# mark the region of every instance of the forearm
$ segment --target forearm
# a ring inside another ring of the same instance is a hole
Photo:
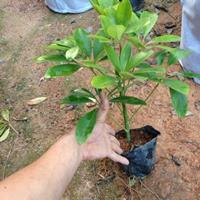
[[[0,184],[0,195],[2,200],[8,200],[12,199],[21,200],[36,200],[40,199],[51,200],[55,200],[60,199],[64,191],[71,180],[79,165],[82,159],[81,148],[76,142],[74,134],[70,134],[61,138],[58,142],[51,147],[43,156],[34,163],[8,178]]]

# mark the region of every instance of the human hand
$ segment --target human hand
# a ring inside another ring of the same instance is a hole
[[[87,142],[87,143],[82,145],[82,150],[83,160],[89,160],[102,159],[106,157],[110,158],[111,159],[116,162],[119,162],[123,164],[128,165],[129,161],[124,157],[120,155],[123,151],[120,147],[120,143],[119,142],[115,137],[115,132],[109,125],[105,123],[106,118],[109,108],[109,104],[108,100],[104,94],[102,92],[101,97],[101,105],[100,109],[98,113],[96,125],[95,126],[93,132]]]

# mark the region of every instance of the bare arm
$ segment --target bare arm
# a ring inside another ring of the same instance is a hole
[[[108,109],[108,102],[105,101],[99,113],[98,120],[91,137],[86,144],[82,145],[78,145],[76,141],[74,132],[73,130],[70,134],[63,137],[58,141],[40,158],[32,164],[23,169],[9,177],[4,181],[0,183],[0,194],[1,200],[37,200],[41,199],[48,200],[59,200],[64,192],[67,186],[71,180],[80,164],[83,160],[87,160],[100,159],[106,157],[108,157],[115,161],[123,163],[127,165],[129,161],[119,155],[122,151],[120,147],[118,142],[113,135],[114,135],[114,131],[105,123],[106,116]]]

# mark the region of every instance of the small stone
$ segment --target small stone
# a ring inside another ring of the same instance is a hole
[[[195,102],[195,107],[197,111],[200,111],[200,100],[199,100]]]

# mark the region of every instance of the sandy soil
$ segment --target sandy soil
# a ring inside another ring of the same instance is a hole
[[[36,64],[33,59],[46,51],[45,45],[56,39],[61,38],[69,34],[77,27],[85,27],[94,31],[98,25],[96,22],[96,13],[93,11],[78,15],[60,15],[52,13],[44,6],[43,1],[38,1],[24,0],[20,1],[12,0],[1,0],[0,7],[0,109],[9,108],[11,112],[12,120],[13,124],[19,132],[17,136],[14,132],[6,142],[0,144],[0,176],[3,180],[4,173],[7,176],[38,158],[44,151],[62,135],[68,132],[74,125],[77,119],[83,111],[82,110],[70,111],[60,108],[59,103],[61,97],[68,93],[71,89],[81,85],[86,85],[84,78],[86,72],[83,71],[75,76],[65,79],[61,79],[39,82],[47,66]],[[162,133],[158,141],[157,160],[156,166],[152,174],[145,179],[142,186],[139,182],[130,188],[128,179],[123,179],[119,173],[115,164],[109,161],[105,169],[109,175],[114,168],[115,176],[102,177],[106,174],[102,170],[102,166],[106,161],[99,161],[83,163],[73,180],[63,199],[82,200],[118,200],[133,199],[152,200],[156,199],[171,200],[200,200],[200,136],[199,132],[200,128],[200,111],[199,107],[195,106],[200,100],[199,86],[188,80],[191,87],[190,98],[190,107],[191,115],[181,120],[176,116],[172,110],[169,99],[169,94],[165,88],[159,87],[158,90],[149,102],[149,107],[142,109],[141,113],[136,116],[133,127],[140,127],[148,124],[152,125]],[[163,1],[170,7],[168,13],[162,12],[160,14],[159,24],[154,31],[161,33],[166,32],[166,23],[173,23],[177,26],[172,30],[178,34],[180,31],[180,7],[179,3],[172,4],[173,1]],[[34,107],[29,107],[26,103],[26,101],[39,96],[48,96],[48,101]],[[143,95],[153,87],[151,84],[144,87],[140,86],[133,88],[131,92]],[[112,121],[112,113],[109,120],[115,129],[120,129]],[[148,1],[147,7],[153,10],[152,1]],[[25,117],[29,119],[26,121],[17,121],[14,119],[21,119]],[[120,121],[120,118],[115,118]]]

